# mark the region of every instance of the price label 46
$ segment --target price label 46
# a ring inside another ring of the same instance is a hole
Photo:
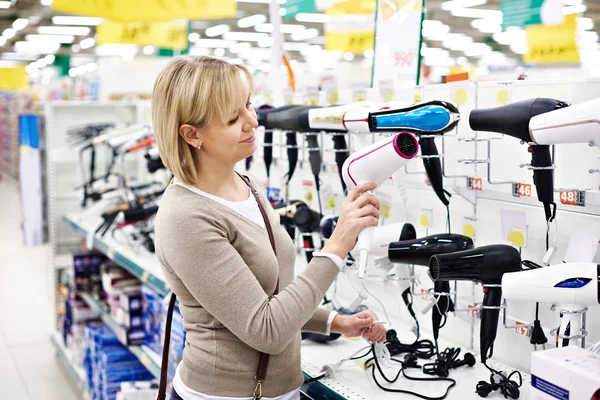
[[[518,192],[520,197],[530,197],[531,195],[531,185],[529,184],[519,183],[519,185]]]

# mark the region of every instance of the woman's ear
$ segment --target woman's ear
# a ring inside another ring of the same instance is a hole
[[[186,142],[192,146],[196,148],[200,147],[202,143],[198,128],[188,124],[184,124],[179,127],[179,133]]]

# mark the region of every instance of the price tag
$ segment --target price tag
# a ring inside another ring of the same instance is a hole
[[[316,86],[310,86],[306,88],[306,93],[305,104],[307,105],[314,106],[318,105],[318,87]]]
[[[393,80],[383,80],[379,82],[380,97],[383,99],[384,102],[390,102],[394,100],[394,84]]]
[[[526,247],[527,241],[527,225],[526,214],[524,211],[508,209],[500,209],[501,231],[501,235],[503,239],[518,247]]]
[[[525,336],[529,337],[530,335],[528,326],[521,326],[525,324],[524,323],[519,321],[516,321],[517,328],[515,328],[515,332],[524,336]]]
[[[469,90],[470,88],[469,81],[460,81],[458,82],[447,84],[450,91],[450,99],[453,99],[453,104],[458,105],[467,104],[469,100]]]
[[[364,84],[356,84],[354,85],[353,86],[352,93],[353,101],[356,102],[365,101],[367,96],[366,87]]]
[[[469,310],[468,313],[471,317],[475,318],[479,318],[479,310],[476,305],[469,304],[468,307]]]
[[[463,235],[471,238],[474,239],[476,235],[476,229],[477,219],[472,217],[465,216],[464,219],[463,231]]]
[[[481,191],[483,187],[483,179],[481,178],[468,178],[467,181],[467,188],[471,190]]]
[[[148,280],[150,276],[149,272],[148,271],[144,271],[143,275],[142,273],[141,281],[144,283],[146,283]]]
[[[531,184],[519,183],[518,192],[519,196],[522,197],[530,197],[531,195]]]
[[[392,197],[385,193],[378,193],[378,197],[380,202],[381,207],[380,214],[382,219],[388,219],[391,217],[392,203]]]
[[[328,106],[332,106],[339,103],[339,91],[337,83],[334,79],[328,79],[323,82],[322,86],[326,96]]]
[[[314,197],[314,182],[311,180],[302,180],[302,185],[304,189],[305,192],[304,199],[307,205],[312,205]]]
[[[415,91],[413,97],[413,103],[415,103],[415,104],[423,102],[424,95],[423,94],[423,86],[417,86],[416,88],[415,86]]]
[[[512,82],[499,82],[496,91],[496,104],[503,105],[511,103],[512,89]]]
[[[559,197],[561,203],[565,205],[580,206],[585,206],[585,191],[561,191]]]
[[[423,227],[428,228],[430,227],[432,223],[433,209],[421,209],[421,213],[419,219],[419,225]]]
[[[423,300],[427,301],[431,299],[432,296],[427,289],[421,288],[420,290],[422,295],[421,296],[422,300]]]

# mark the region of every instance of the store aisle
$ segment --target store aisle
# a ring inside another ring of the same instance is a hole
[[[4,399],[27,400],[74,400],[80,397],[59,359],[55,355],[54,348],[49,339],[52,329],[52,294],[48,293],[49,287],[46,276],[47,247],[25,248],[22,243],[21,226],[21,214],[17,182],[5,176],[0,181],[0,397]]]

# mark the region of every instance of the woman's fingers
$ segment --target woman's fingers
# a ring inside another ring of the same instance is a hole
[[[369,193],[362,193],[356,200],[354,203],[355,204],[360,208],[362,208],[366,205],[370,204],[372,205],[379,210],[380,208],[380,203],[379,199],[375,196]]]
[[[356,186],[352,189],[350,191],[347,197],[347,198],[350,202],[354,202],[361,194],[370,190],[374,190],[377,186],[376,184],[372,183],[367,183],[365,184],[361,184]]]

